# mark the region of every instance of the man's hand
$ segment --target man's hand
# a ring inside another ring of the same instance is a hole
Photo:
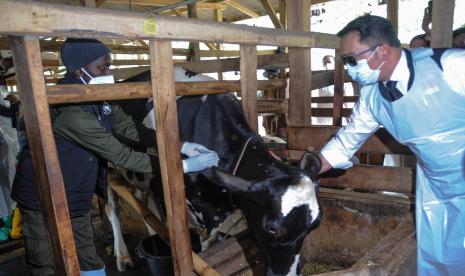
[[[182,160],[184,173],[195,172],[200,171],[213,166],[217,166],[219,160],[218,155],[214,152],[210,152],[187,158],[189,159]]]
[[[16,104],[20,102],[19,97],[18,97],[12,93],[11,93],[7,95],[4,99],[10,102],[10,104]]]
[[[200,144],[188,142],[184,142],[181,148],[181,153],[188,156],[189,157],[197,156],[201,154],[210,153],[214,153],[214,151],[212,151]]]

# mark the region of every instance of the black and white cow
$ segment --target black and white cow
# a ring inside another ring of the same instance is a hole
[[[244,214],[248,227],[255,239],[258,247],[265,259],[267,275],[299,275],[299,253],[305,236],[318,225],[322,213],[316,196],[317,183],[316,178],[320,165],[318,157],[310,153],[304,155],[297,167],[274,159],[259,136],[250,128],[244,116],[241,104],[233,94],[221,94],[217,95],[184,97],[177,100],[180,134],[181,141],[188,141],[201,144],[217,152],[220,159],[218,167],[207,169],[198,173],[185,174],[185,186],[189,209],[195,213],[199,225],[203,225],[208,233],[214,233],[216,229],[227,216],[238,207]],[[150,182],[151,189],[157,199],[163,199],[161,179],[152,178]],[[146,73],[138,76],[140,81],[150,80],[150,75]]]

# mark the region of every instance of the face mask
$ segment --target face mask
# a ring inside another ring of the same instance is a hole
[[[80,77],[81,81],[85,84],[114,84],[115,83],[113,75],[109,75],[96,77],[92,77],[87,71],[82,68],[81,69],[90,79],[91,80],[87,83],[86,83],[82,77]]]
[[[366,59],[358,60],[357,65],[353,66],[347,65],[347,69],[348,73],[354,81],[356,81],[363,86],[373,84],[377,82],[380,74],[381,68],[385,64],[384,60],[377,69],[371,69],[368,64],[368,62],[371,58],[376,52],[379,48],[379,47]]]

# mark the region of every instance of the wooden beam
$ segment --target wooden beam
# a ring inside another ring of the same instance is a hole
[[[279,17],[281,24],[283,27],[283,29],[287,29],[287,18],[286,13],[286,0],[279,0]]]
[[[399,0],[388,0],[387,3],[387,17],[388,19],[392,24],[396,32],[398,33],[399,29],[399,15],[398,17],[399,11]]]
[[[169,5],[176,4],[180,2],[179,0],[131,0],[131,4],[136,5],[140,5],[145,6],[143,5],[154,6],[164,6]],[[129,0],[106,0],[107,3],[122,4],[128,4],[129,2]]]
[[[72,103],[83,102],[102,101],[114,99],[115,100],[142,98],[147,98],[152,96],[150,83],[145,82],[139,83],[123,83],[104,85],[61,85],[47,86],[48,104]],[[176,82],[175,89],[178,96],[186,95],[199,95],[238,92],[242,91],[240,81],[211,81],[209,82]],[[258,80],[257,90],[263,90],[285,88],[286,84],[285,80]]]
[[[257,103],[256,105],[257,97],[257,51],[256,46],[242,45],[240,47],[240,77],[242,105],[243,105],[245,116],[249,124],[254,131],[258,134],[258,122]]]
[[[452,46],[452,40],[453,24],[455,1],[453,0],[433,0],[432,25],[431,35],[431,39],[430,43],[432,48],[448,48]]]
[[[96,8],[98,8],[102,6],[106,0],[96,0]]]
[[[410,194],[408,195],[414,194],[415,188],[415,170],[411,168],[388,167],[364,165],[357,165],[347,170],[333,170],[321,175],[318,182],[320,186],[335,188],[349,188],[373,192],[378,191],[386,191]]]
[[[290,126],[310,126],[311,122],[311,88],[312,78],[310,57],[311,59],[311,49],[301,49],[293,47],[289,47],[289,72],[290,76],[289,85],[289,112],[288,117]],[[288,0],[286,5],[287,11],[288,29],[292,31],[310,31],[310,8],[311,0],[306,0],[298,1]]]
[[[187,58],[188,61],[200,61],[200,47],[198,42],[191,42],[190,41],[189,46],[190,53]],[[188,12],[188,17],[192,19],[198,19],[197,8],[196,2],[192,4],[188,4],[187,6]]]
[[[227,6],[228,6],[241,12],[251,17],[252,18],[260,17],[261,15],[258,13],[252,10],[246,6],[241,4],[234,0],[225,0],[223,3]]]
[[[288,148],[298,150],[307,150],[307,148],[312,148],[315,150],[319,150],[327,143],[329,138],[336,134],[339,128],[333,127],[312,127],[308,128],[304,127],[291,127],[288,131]],[[393,154],[412,154],[408,147],[400,144],[384,129],[380,129],[364,143],[359,152],[368,153]]]
[[[313,33],[293,32],[277,29],[263,28],[234,24],[224,24],[208,21],[194,21],[180,17],[152,16],[148,17],[142,14],[116,11],[101,10],[54,4],[42,3],[31,1],[21,1],[5,0],[0,2],[0,10],[6,10],[10,12],[2,14],[2,24],[0,24],[0,33],[7,35],[16,35],[33,34],[42,36],[65,37],[71,36],[119,39],[123,37],[136,40],[145,39],[193,41],[257,45],[265,45],[301,47],[311,47],[316,44]]]
[[[13,58],[17,74],[19,91],[22,102],[22,110],[25,120],[26,129],[28,137],[35,137],[29,140],[29,146],[31,150],[35,172],[39,197],[43,211],[44,220],[48,235],[55,263],[55,272],[59,275],[79,275],[80,271],[75,247],[71,225],[69,218],[67,200],[54,137],[52,129],[41,60],[39,41],[37,37],[28,36],[24,37],[13,37],[12,42]]]
[[[157,142],[160,165],[160,169],[162,177],[168,227],[175,275],[190,275],[193,270],[193,264],[187,219],[182,165],[181,161],[176,102],[174,74],[173,65],[171,43],[170,41],[156,41],[150,40],[151,69],[153,98],[157,131]]]
[[[283,29],[283,26],[280,20],[277,16],[276,11],[271,1],[269,0],[260,0],[268,15],[273,23],[275,27],[275,28],[279,28]]]
[[[288,105],[288,101],[283,99],[270,99],[266,100],[257,100],[257,112],[260,113],[287,113]]]
[[[223,10],[221,9],[215,9],[214,12],[214,17],[217,22],[223,22]],[[218,75],[218,80],[223,80],[223,72],[220,70],[219,69],[217,73]],[[218,50],[220,50],[222,49],[222,45],[219,43],[216,44]],[[217,54],[217,58],[218,62],[220,60],[220,56],[218,55]]]
[[[341,58],[336,58],[335,63],[334,97],[333,108],[333,126],[337,127],[338,126],[342,126],[342,118],[344,90],[344,81],[345,83],[344,75],[345,69]],[[341,51],[336,50],[335,56],[338,57]]]

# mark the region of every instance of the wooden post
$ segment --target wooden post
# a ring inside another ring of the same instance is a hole
[[[256,93],[257,95],[257,51],[255,45],[240,45],[240,73],[241,93],[242,103],[247,120],[254,131],[258,133],[258,116],[256,104],[257,98]]]
[[[28,137],[33,138],[28,141],[32,154],[41,205],[43,210],[45,225],[48,231],[52,254],[54,255],[56,275],[79,275],[80,271],[69,216],[65,190],[53,133],[51,123],[44,79],[39,42],[38,38],[34,36],[26,36],[24,37],[13,37],[12,42],[12,50],[24,118]]]
[[[455,2],[454,0],[433,0],[432,28],[431,33],[431,41],[430,43],[432,48],[446,48],[452,46],[452,42],[453,22]]]
[[[164,194],[172,255],[175,275],[188,275],[193,271],[193,267],[190,241],[187,221],[183,173],[180,150],[174,76],[171,43],[170,41],[156,41],[150,40],[150,51],[152,87],[154,107],[156,111],[157,141],[161,173],[162,177]]]
[[[334,89],[333,112],[333,126],[342,126],[342,114],[344,99],[344,65],[341,59],[339,58],[340,50],[335,50],[335,66],[334,85]]]
[[[290,78],[289,83],[289,124],[292,126],[311,126],[311,88],[312,76],[310,60],[311,50],[310,48],[304,49],[300,48],[289,47],[289,64]],[[310,31],[310,11],[311,1],[309,0],[296,1],[292,0],[288,0],[286,4],[288,30],[295,31]]]
[[[216,21],[219,22],[223,22],[223,10],[221,9],[214,9],[214,16]],[[220,60],[220,54],[221,48],[222,48],[220,43],[217,43],[217,49],[218,53],[217,56],[217,60]],[[220,70],[218,72],[218,80],[221,81],[223,80],[223,72],[224,71]]]
[[[188,56],[188,61],[200,61],[200,47],[198,42],[190,42],[189,44],[189,48],[191,51],[191,53],[189,57]],[[188,13],[188,17],[191,18],[197,19],[198,17],[197,11],[197,7],[196,3],[192,3],[187,5]]]
[[[387,17],[394,27],[395,30],[398,34],[398,14],[399,4],[399,0],[388,0],[387,5]]]

